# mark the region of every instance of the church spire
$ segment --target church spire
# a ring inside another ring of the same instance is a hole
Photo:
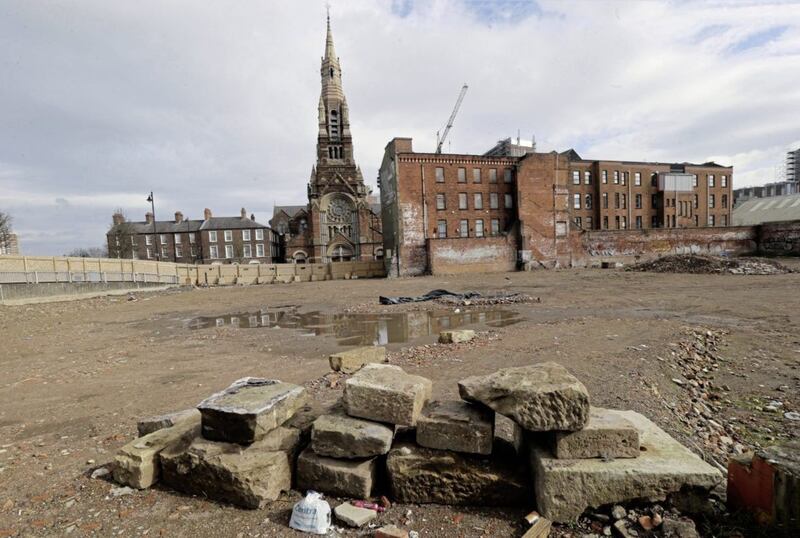
[[[334,46],[332,33],[330,19],[330,9],[328,6],[327,11],[327,27],[326,42],[325,55],[324,59],[329,60],[334,60],[338,62],[338,59],[336,55]]]

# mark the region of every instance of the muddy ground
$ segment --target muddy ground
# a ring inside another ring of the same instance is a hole
[[[456,382],[465,376],[490,372],[500,368],[550,360],[561,362],[587,385],[595,405],[640,411],[705,457],[703,443],[675,412],[688,399],[686,388],[672,381],[680,374],[673,361],[676,344],[709,329],[719,335],[720,366],[712,382],[727,389],[720,397],[718,422],[738,424],[733,441],[745,448],[799,435],[799,423],[784,418],[783,412],[800,411],[800,312],[797,307],[800,274],[757,276],[655,274],[593,269],[388,280],[363,280],[202,289],[137,294],[136,301],[113,297],[0,309],[0,536],[113,536],[301,536],[286,526],[297,492],[287,495],[264,510],[243,510],[157,488],[110,499],[111,482],[88,477],[93,470],[111,461],[116,449],[134,437],[137,418],[188,408],[241,376],[263,376],[308,385],[319,399],[336,398],[341,388],[329,386],[327,355],[342,348],[338,340],[353,342],[353,329],[337,320],[339,335],[313,336],[314,328],[234,328],[223,318],[223,327],[193,328],[192,319],[296,306],[292,320],[306,313],[378,312],[442,310],[434,304],[395,307],[377,306],[378,295],[417,295],[433,289],[525,292],[542,302],[501,306],[512,323],[475,324],[482,332],[476,343],[446,348],[434,345],[435,336],[416,336],[442,320],[412,317],[411,330],[395,320],[382,334],[398,340],[407,333],[413,340],[388,344],[391,359],[408,371],[434,379],[434,397],[457,397]],[[380,516],[379,523],[394,523],[419,532],[421,536],[520,536],[525,510],[398,505]],[[773,399],[783,404],[777,412],[765,409]],[[316,325],[331,324],[331,319],[321,316]],[[560,536],[574,532],[567,528],[559,529]]]

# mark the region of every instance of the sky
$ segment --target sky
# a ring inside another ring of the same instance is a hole
[[[583,158],[679,162],[711,160],[734,167],[734,188],[778,180],[787,150],[800,146],[800,2],[763,0],[581,1],[521,0],[330,0],[334,40],[341,63],[356,157],[366,181],[374,187],[385,144],[395,136],[413,137],[415,150],[432,151],[463,83],[470,85],[444,151],[480,154],[504,137],[536,138],[539,151],[576,149]],[[242,207],[267,224],[275,204],[306,204],[306,187],[315,157],[320,59],[324,51],[326,7],[324,1],[212,0],[3,0],[0,13],[0,210],[11,214],[25,255],[62,255],[76,248],[102,245],[114,211],[120,207],[130,220],[143,220],[153,190],[158,219],[172,218],[175,210],[197,220],[208,206],[216,216],[237,216]]]

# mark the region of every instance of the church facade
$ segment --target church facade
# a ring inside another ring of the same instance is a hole
[[[316,163],[312,168],[307,190],[308,202],[306,206],[276,206],[269,226],[281,237],[281,254],[285,261],[299,263],[322,263],[336,261],[383,259],[383,244],[380,205],[364,182],[360,168],[355,162],[347,101],[343,92],[341,66],[335,51],[330,21],[328,16],[325,52],[321,62],[321,91],[318,107],[318,127]]]

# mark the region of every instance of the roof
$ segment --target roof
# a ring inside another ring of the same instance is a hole
[[[734,208],[732,218],[734,225],[753,225],[770,222],[800,220],[800,194],[787,195],[752,199],[742,202]]]
[[[179,223],[172,221],[156,221],[155,226],[155,233],[159,234],[195,232],[205,230],[243,229],[267,228],[269,227],[254,221],[248,218],[236,217],[213,217],[207,220],[184,220]],[[145,221],[126,221],[124,224],[130,227],[132,232],[138,234],[153,234],[153,224]],[[113,226],[108,233],[113,233],[117,226]]]
[[[281,211],[285,212],[291,219],[301,211],[307,211],[307,205],[292,205],[290,206],[274,206],[273,214],[273,218]]]
[[[245,229],[268,228],[268,226],[257,222],[246,217],[212,217],[209,219],[205,220],[200,228],[202,230],[214,230],[237,229]]]

